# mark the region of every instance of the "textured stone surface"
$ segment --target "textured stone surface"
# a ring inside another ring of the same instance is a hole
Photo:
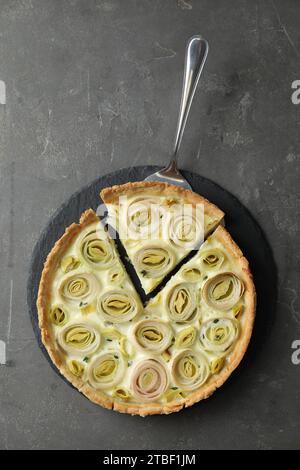
[[[239,1],[177,0],[13,1],[2,0],[0,11],[0,79],[6,83],[6,104],[0,104],[0,222],[1,300],[0,339],[7,342],[8,366],[0,366],[0,448],[7,448],[251,448],[300,448],[300,366],[291,364],[292,342],[300,337],[299,274],[299,138],[300,106],[293,105],[290,98],[292,81],[299,79],[300,43],[300,3],[293,0]],[[279,277],[277,308],[261,313],[257,333],[245,362],[218,394],[178,415],[145,419],[120,415],[96,407],[62,381],[49,366],[37,344],[26,307],[26,286],[32,250],[46,224],[57,208],[76,191],[97,177],[123,167],[151,164],[158,165],[168,160],[175,128],[181,87],[184,48],[187,38],[198,31],[210,42],[210,53],[195,101],[181,150],[182,167],[211,179],[238,197],[254,216],[264,231],[273,250]]]

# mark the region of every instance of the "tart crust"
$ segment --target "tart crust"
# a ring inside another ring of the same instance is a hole
[[[94,211],[89,209],[81,216],[79,224],[72,224],[55,244],[48,256],[44,265],[39,288],[37,302],[38,315],[42,341],[52,361],[67,380],[82,393],[93,402],[107,409],[113,409],[120,412],[143,416],[155,414],[167,414],[178,411],[208,397],[219,387],[224,383],[241,361],[246,351],[251,336],[255,315],[256,295],[251,273],[248,262],[227,231],[221,225],[216,229],[213,235],[225,246],[242,270],[245,287],[245,293],[244,324],[243,333],[237,341],[229,363],[222,370],[217,376],[211,376],[204,386],[189,395],[185,398],[164,404],[156,403],[143,404],[135,403],[127,403],[108,396],[99,390],[96,390],[79,378],[74,377],[67,368],[60,351],[53,336],[49,316],[49,308],[51,297],[51,288],[53,277],[62,256],[82,229],[98,220]],[[133,190],[154,187],[158,192],[167,191],[169,196],[169,185],[162,183],[142,182],[113,187],[105,190],[101,194],[106,202],[115,200],[123,191]],[[174,194],[181,195],[185,193],[194,201],[200,202],[201,197],[189,191],[178,188],[171,187]],[[208,202],[209,207],[216,213],[223,213],[217,208]]]

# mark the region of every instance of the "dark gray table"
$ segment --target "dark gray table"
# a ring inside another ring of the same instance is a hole
[[[171,448],[300,448],[300,366],[292,363],[292,342],[300,340],[299,285],[299,140],[300,106],[291,103],[292,82],[300,78],[300,3],[295,0],[240,1],[204,0],[116,0],[75,1],[41,0],[6,1],[0,2],[0,79],[6,84],[6,104],[0,104],[0,221],[1,301],[0,338],[7,343],[8,366],[0,366],[0,448],[47,448],[158,449]],[[237,372],[213,398],[176,415],[144,419],[117,414],[95,406],[61,380],[50,367],[37,345],[26,307],[26,281],[32,249],[49,217],[71,194],[99,175],[130,165],[161,164],[167,160],[175,129],[181,85],[184,48],[187,38],[198,31],[209,40],[210,52],[181,151],[183,167],[212,179],[238,197],[261,225],[273,249],[279,276],[278,304],[262,351]],[[5,101],[2,88],[0,103]]]

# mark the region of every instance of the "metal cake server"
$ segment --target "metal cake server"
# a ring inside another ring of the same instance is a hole
[[[145,181],[162,181],[167,183],[184,187],[186,189],[192,189],[192,188],[185,178],[179,172],[177,164],[178,156],[178,152],[195,92],[208,54],[208,42],[199,35],[195,35],[189,39],[186,48],[185,63],[182,94],[174,147],[173,153],[170,162],[168,166],[145,178]]]

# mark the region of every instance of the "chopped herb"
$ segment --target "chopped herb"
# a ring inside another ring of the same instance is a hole
[[[218,323],[219,321],[219,319],[215,319],[214,321],[213,319],[213,323]]]
[[[87,363],[89,360],[89,358],[88,357],[84,357],[83,360],[83,361]]]
[[[133,361],[128,361],[128,367],[130,367],[132,365]]]
[[[112,339],[108,338],[106,338],[106,341],[111,342],[112,342]]]
[[[147,271],[145,270],[143,270],[140,272],[142,276],[146,276],[147,275]]]
[[[205,280],[209,277],[207,275],[203,277],[203,280]]]
[[[177,390],[179,388],[175,386],[170,388],[173,390]]]
[[[120,358],[116,355],[114,355],[115,360],[116,359],[118,359]]]

